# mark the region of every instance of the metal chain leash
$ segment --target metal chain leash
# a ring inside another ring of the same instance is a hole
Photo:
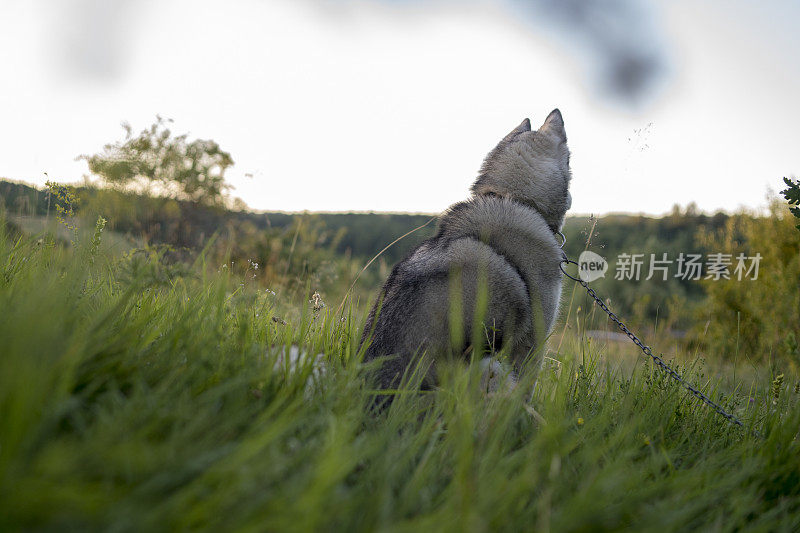
[[[660,356],[655,355],[649,346],[645,345],[608,307],[585,280],[574,277],[566,272],[565,265],[573,264],[579,267],[578,263],[569,259],[562,249],[563,259],[559,266],[563,274],[584,287],[589,295],[595,302],[633,343],[641,349],[643,353],[651,358],[656,366],[660,368],[705,404],[734,425],[744,428],[742,421],[733,414],[729,413],[694,386],[682,378],[680,374],[667,365]],[[562,247],[566,240],[564,236],[560,234],[563,240]]]

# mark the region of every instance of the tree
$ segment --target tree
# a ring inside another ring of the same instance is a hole
[[[783,179],[788,188],[780,192],[788,202],[790,206],[790,211],[796,218],[800,218],[800,192],[800,181],[794,180],[784,177]],[[796,227],[800,230],[800,224]]]
[[[219,204],[230,187],[224,180],[224,172],[235,163],[228,152],[223,151],[215,141],[198,139],[191,142],[187,142],[187,134],[173,136],[167,125],[170,120],[157,116],[157,121],[134,138],[131,126],[127,123],[121,124],[126,132],[124,141],[105,145],[102,153],[91,155],[82,155],[78,159],[86,160],[91,173],[98,176],[109,185],[142,187],[149,191],[154,186],[158,193],[180,199],[206,204]]]

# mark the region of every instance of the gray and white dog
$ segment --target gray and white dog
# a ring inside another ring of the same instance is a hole
[[[558,312],[562,281],[559,265],[563,255],[557,234],[571,205],[569,157],[563,120],[557,108],[551,112],[538,130],[533,132],[528,118],[503,138],[488,155],[472,188],[473,197],[449,208],[440,218],[437,234],[420,245],[394,267],[368,317],[361,342],[369,342],[364,361],[388,355],[379,368],[377,378],[381,388],[396,388],[409,367],[423,357],[428,363],[448,354],[462,354],[472,341],[475,327],[481,327],[480,336],[492,348],[508,352],[514,371],[519,371],[525,362],[532,359],[536,368],[541,360],[540,347],[552,328]],[[423,387],[428,388],[436,383],[435,364],[426,365]],[[480,304],[483,312],[475,312]],[[482,324],[474,319],[482,316]]]

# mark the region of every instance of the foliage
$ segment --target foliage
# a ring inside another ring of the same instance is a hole
[[[124,141],[105,145],[102,153],[80,156],[80,159],[86,160],[91,173],[101,177],[106,184],[124,186],[132,184],[148,187],[155,186],[157,191],[178,198],[208,204],[220,204],[225,190],[229,188],[224,179],[225,171],[234,164],[230,154],[222,150],[215,141],[198,139],[188,142],[186,134],[174,136],[166,124],[171,121],[158,116],[155,123],[134,138],[131,125],[123,123],[126,134]]]
[[[796,218],[800,218],[800,192],[800,181],[794,180],[784,177],[783,179],[787,187],[781,193],[790,205],[790,211]],[[796,226],[800,230],[800,224]]]
[[[718,243],[732,254],[761,255],[758,278],[754,280],[721,280],[704,282],[708,300],[699,310],[694,333],[695,341],[717,356],[729,359],[771,360],[776,364],[800,369],[800,355],[795,340],[800,338],[800,235],[795,231],[793,220],[786,211],[785,206],[777,198],[770,203],[768,216],[758,217],[741,214],[731,217],[721,231],[702,235],[707,241]]]
[[[95,256],[99,249],[101,242],[102,232],[104,231],[107,220],[101,216],[98,216],[95,226],[95,230],[90,243],[90,255]]]
[[[581,252],[586,249],[596,252],[608,261],[609,269],[604,278],[592,282],[592,287],[605,299],[610,300],[611,307],[620,316],[632,320],[641,327],[655,323],[660,329],[686,330],[693,322],[692,308],[702,305],[705,295],[703,286],[696,281],[677,278],[673,269],[665,281],[660,275],[647,280],[647,268],[642,268],[642,276],[637,280],[617,280],[615,270],[619,254],[643,254],[648,264],[652,253],[659,259],[665,252],[668,258],[674,260],[682,253],[706,254],[721,251],[718,243],[703,241],[696,238],[699,227],[713,232],[724,226],[729,215],[722,213],[707,215],[699,212],[692,204],[683,209],[676,206],[670,214],[660,218],[638,215],[609,215],[588,220],[577,217],[568,218],[563,229],[567,239],[564,249],[571,258],[576,260]],[[591,306],[591,301],[580,294],[583,308]],[[599,328],[604,321],[600,316],[600,321],[593,326]]]
[[[59,223],[74,234],[77,238],[77,227],[75,221],[75,208],[78,203],[78,199],[73,188],[68,186],[61,185],[51,181],[47,181],[46,184],[49,194],[54,197],[54,205],[56,212],[56,218]]]
[[[530,375],[509,395],[487,396],[479,390],[479,364],[444,364],[440,389],[421,394],[402,389],[386,412],[370,412],[372,385],[359,360],[358,341],[362,316],[304,299],[296,318],[275,320],[286,301],[251,284],[243,274],[204,269],[202,257],[183,272],[170,267],[164,254],[102,255],[87,264],[83,247],[37,246],[36,239],[11,240],[0,232],[0,309],[14,309],[0,318],[0,530],[28,530],[468,530],[797,530],[800,525],[799,395],[793,378],[773,376],[727,389],[688,366],[678,370],[764,435],[762,440],[723,422],[648,364],[628,374],[600,363],[596,349],[583,341],[556,355],[562,362],[543,370],[535,390]],[[324,354],[322,364],[307,356],[289,364],[287,353],[293,344],[303,354]]]
[[[248,283],[270,290],[282,290],[282,296],[295,301],[302,300],[305,293],[325,287],[324,296],[338,308],[353,279],[369,259],[395,239],[431,219],[426,215],[378,214],[374,213],[320,214],[259,213],[226,210],[220,206],[206,206],[173,198],[156,197],[109,189],[84,186],[73,189],[80,202],[75,214],[87,228],[101,216],[107,220],[107,240],[127,241],[123,249],[166,246],[162,257],[171,262],[192,261],[202,249],[210,266],[232,270],[241,276],[250,268]],[[688,331],[691,345],[714,357],[736,358],[736,338],[741,341],[742,323],[749,332],[748,357],[768,357],[771,352],[783,358],[799,352],[791,347],[792,326],[778,320],[764,327],[749,314],[740,308],[734,308],[724,299],[707,300],[707,289],[723,290],[723,282],[706,283],[676,278],[627,281],[615,280],[613,265],[605,277],[591,283],[614,311],[641,334],[671,343]],[[577,216],[566,219],[567,253],[575,259],[586,247],[613,261],[619,253],[666,254],[673,259],[683,252],[706,254],[716,252],[734,253],[740,249],[763,249],[757,240],[744,247],[746,226],[763,218],[755,213],[705,215],[691,205],[660,218],[628,215],[610,215],[588,221]],[[387,249],[359,278],[352,296],[363,306],[368,304],[392,266],[422,240],[437,230],[433,222]],[[0,181],[0,194],[9,213],[17,221],[30,214],[47,216],[47,193],[26,186]],[[608,324],[582,290],[573,292],[576,287],[567,283],[564,296],[578,308],[589,311],[580,315],[588,329],[604,329]],[[764,305],[773,298],[782,302],[783,286],[777,281],[769,286],[770,293],[763,297]],[[768,247],[776,243],[768,232],[749,238],[766,240]],[[719,318],[720,328],[705,328],[712,316]],[[769,338],[769,350],[757,338]],[[744,284],[735,289],[744,290],[751,286]],[[777,335],[782,327],[786,335]]]

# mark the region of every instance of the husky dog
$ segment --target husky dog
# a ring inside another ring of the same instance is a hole
[[[490,348],[508,353],[514,373],[529,359],[542,360],[538,350],[551,330],[557,315],[561,293],[562,275],[559,267],[562,256],[558,237],[567,211],[571,207],[569,157],[562,114],[556,109],[551,112],[538,130],[533,132],[528,118],[503,138],[487,156],[471,189],[472,197],[449,208],[440,218],[437,234],[420,245],[394,267],[368,317],[361,342],[369,342],[364,361],[386,356],[377,373],[378,383],[382,388],[396,388],[407,369],[418,361],[431,363],[448,354],[463,354],[473,339],[481,338]],[[423,388],[431,388],[436,382],[435,365],[424,365]]]

